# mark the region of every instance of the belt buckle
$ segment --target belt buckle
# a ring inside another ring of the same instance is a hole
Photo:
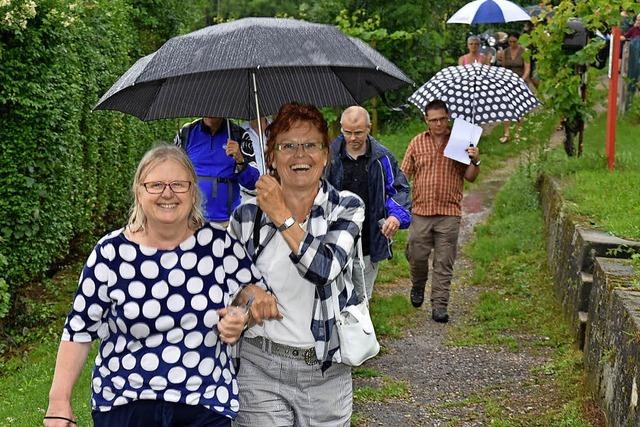
[[[315,354],[315,348],[311,348],[304,351],[304,360],[306,364],[312,366],[319,362],[318,361]]]

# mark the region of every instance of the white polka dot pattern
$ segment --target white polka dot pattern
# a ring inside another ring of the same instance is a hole
[[[219,317],[217,311],[227,303],[239,286],[260,281],[259,273],[240,245],[222,230],[206,225],[174,250],[159,250],[129,241],[120,230],[102,238],[91,253],[80,277],[77,291],[63,331],[63,339],[84,342],[99,338],[101,342],[92,381],[92,408],[104,410],[139,399],[156,399],[204,406],[231,417],[238,411],[237,388],[227,346],[219,340],[215,330]]]
[[[472,123],[479,124],[501,121],[517,121],[540,104],[523,80],[511,70],[502,67],[483,65],[478,63],[461,66],[453,66],[442,69],[426,83],[412,94],[408,100],[420,109],[423,113],[427,104],[436,99],[446,102],[451,118],[460,118]]]

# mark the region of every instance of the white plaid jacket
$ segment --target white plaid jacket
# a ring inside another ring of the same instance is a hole
[[[289,257],[302,277],[315,284],[316,288],[311,330],[316,342],[316,354],[324,369],[328,368],[332,361],[341,362],[338,337],[334,330],[336,314],[332,302],[331,283],[335,281],[339,296],[339,305],[341,310],[348,304],[356,304],[356,296],[353,292],[352,270],[356,252],[356,243],[360,233],[365,214],[363,201],[356,195],[347,191],[339,191],[322,179],[319,191],[311,209],[306,233],[297,254],[290,253]],[[229,233],[241,242],[254,261],[277,231],[272,221],[265,215],[261,214],[259,246],[254,248],[253,233],[257,209],[255,199],[250,199],[246,204],[242,204],[234,211],[229,224]]]

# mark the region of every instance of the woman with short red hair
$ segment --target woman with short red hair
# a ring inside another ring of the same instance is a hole
[[[241,359],[239,374],[241,412],[236,421],[238,426],[349,426],[352,409],[351,367],[341,363],[340,344],[334,327],[337,316],[332,298],[339,298],[339,309],[356,302],[352,277],[356,253],[356,244],[364,218],[364,204],[360,198],[347,191],[339,192],[321,177],[328,160],[329,141],[326,121],[316,107],[297,104],[285,104],[267,130],[268,139],[266,158],[273,175],[262,175],[256,185],[257,197],[234,210],[228,232],[242,242],[276,298],[281,319],[263,320],[273,316],[267,299],[268,293],[256,286],[249,286],[240,296],[240,304],[253,296],[252,316],[256,324],[244,334],[240,353]]]

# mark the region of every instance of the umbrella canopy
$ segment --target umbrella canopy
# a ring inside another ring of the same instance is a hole
[[[518,5],[507,0],[475,0],[465,5],[449,18],[448,23],[478,24],[489,23],[502,23],[518,21],[529,21],[531,17],[523,8]]]
[[[440,71],[426,83],[410,96],[409,101],[415,105],[424,113],[426,105],[435,99],[440,99],[446,103],[452,118],[460,118],[472,123],[479,124],[501,121],[517,121],[534,108],[540,104],[523,80],[511,70],[505,68],[485,65],[475,64],[448,67]]]
[[[144,120],[178,117],[206,116],[250,119],[275,113],[282,104],[293,101],[321,106],[340,106],[358,104],[369,98],[412,82],[401,70],[365,43],[345,35],[335,27],[290,19],[268,18],[247,18],[212,26],[184,35],[172,38],[154,53],[138,60],[100,99],[94,109],[117,110],[134,115]]]

